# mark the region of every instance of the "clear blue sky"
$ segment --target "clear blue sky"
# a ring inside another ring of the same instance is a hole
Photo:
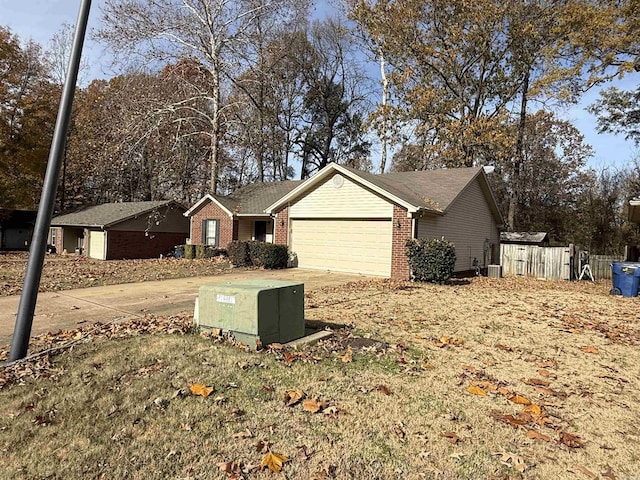
[[[59,31],[63,23],[75,24],[81,0],[0,0],[0,24],[9,26],[14,33],[24,40],[31,38],[45,46],[55,32]],[[584,135],[587,143],[594,147],[595,155],[588,165],[598,169],[609,166],[624,167],[639,153],[633,142],[625,141],[622,136],[598,134],[595,129],[596,118],[586,111],[586,107],[597,99],[599,93],[595,90],[587,93],[579,104],[567,109],[561,113],[562,118],[571,121]],[[90,78],[109,77],[109,63],[104,55],[101,47],[88,38],[86,42],[84,55],[88,58],[91,67]],[[620,89],[635,89],[640,83],[640,74],[634,73],[615,83]],[[103,0],[93,0],[89,22],[89,28],[96,28],[100,20],[100,10]],[[333,9],[323,2],[318,2],[318,11],[327,11]]]

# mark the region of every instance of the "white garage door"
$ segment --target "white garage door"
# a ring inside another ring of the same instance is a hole
[[[104,260],[105,258],[105,242],[106,232],[98,231],[89,231],[89,257]]]
[[[391,276],[392,224],[390,220],[346,219],[292,219],[291,224],[291,250],[297,254],[299,268],[321,269],[383,276]]]

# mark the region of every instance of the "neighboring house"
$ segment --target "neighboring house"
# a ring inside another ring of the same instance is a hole
[[[189,233],[189,222],[184,217],[185,208],[174,201],[145,201],[102,204],[85,208],[75,212],[55,217],[51,221],[50,243],[54,245],[59,253],[64,251],[84,253],[92,258],[107,260],[118,259],[153,258],[169,252],[175,245],[184,244]]]
[[[185,214],[190,220],[191,243],[210,245],[225,249],[232,240],[256,240],[274,243],[274,224],[272,216],[264,211],[268,206],[288,193],[302,183],[301,181],[282,181],[284,182],[255,183],[242,188],[226,196],[208,194],[192,206]]]
[[[481,267],[497,260],[500,230],[503,221],[488,183],[484,169],[480,167],[392,173],[376,175],[332,163],[268,207],[265,211],[275,216],[275,243],[287,244],[298,257],[298,267],[323,269],[409,279],[410,273],[405,251],[406,240],[413,238],[445,238],[455,245],[457,258],[454,272],[474,270],[474,259]]]
[[[501,243],[508,244],[534,245],[541,246],[548,246],[549,242],[549,237],[547,232],[501,232],[500,237]]]
[[[0,209],[0,250],[28,250],[29,248],[37,214],[37,211],[15,210],[10,210]]]

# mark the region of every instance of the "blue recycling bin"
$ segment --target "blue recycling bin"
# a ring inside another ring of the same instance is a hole
[[[613,287],[609,293],[614,294],[621,295],[625,297],[637,297],[640,283],[640,263],[636,262],[617,262],[611,264]]]

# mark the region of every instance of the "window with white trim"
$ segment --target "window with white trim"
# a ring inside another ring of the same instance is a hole
[[[202,221],[202,244],[207,245],[218,247],[219,245],[219,219],[207,219]]]

